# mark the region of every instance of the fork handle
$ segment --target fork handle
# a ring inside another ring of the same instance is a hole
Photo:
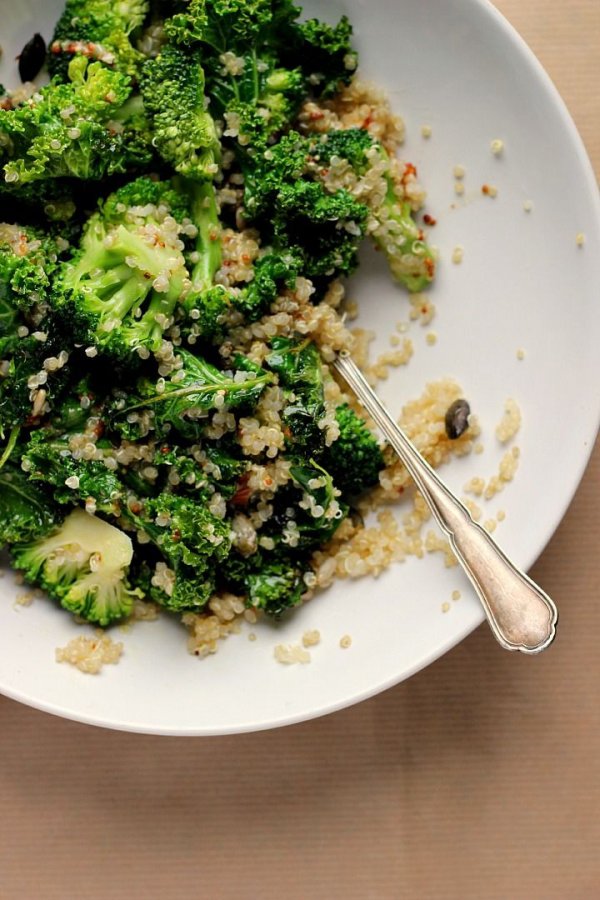
[[[443,532],[447,535],[458,560],[471,582],[482,604],[494,636],[505,649],[531,654],[540,652],[551,644],[555,637],[558,614],[556,606],[544,591],[509,559],[485,530],[473,520],[469,511],[443,482],[396,423],[355,364],[348,355],[340,354],[334,366],[355,393],[360,402],[371,416],[406,467]]]

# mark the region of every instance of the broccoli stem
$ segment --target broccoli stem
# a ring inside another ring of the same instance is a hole
[[[176,294],[171,290],[167,293],[154,293],[145,313],[130,329],[138,336],[133,338],[133,343],[143,344],[154,350],[158,349],[161,344],[164,330],[157,320],[157,316],[171,317],[177,298]]]
[[[212,183],[194,183],[190,188],[192,199],[191,210],[193,223],[198,229],[198,236],[196,248],[199,258],[191,272],[192,294],[203,291],[213,286],[215,276],[222,263],[222,253],[221,228],[215,190]]]
[[[149,290],[149,285],[147,280],[145,280],[142,274],[133,273],[129,269],[129,276],[127,281],[105,301],[103,305],[107,308],[105,315],[111,319],[115,319],[121,322],[127,314],[135,311],[144,300]]]
[[[96,282],[98,295],[106,298],[110,297],[112,293],[130,277],[131,271],[124,262],[122,265],[109,269],[99,276]]]
[[[397,225],[396,240],[403,253],[399,259],[396,254],[387,253],[389,265],[393,276],[404,285],[412,294],[425,290],[431,282],[435,266],[435,257],[426,243],[422,232],[413,219],[410,203],[399,198],[394,181],[390,174],[390,159],[386,150],[381,146],[378,153],[388,163],[385,177],[387,188],[383,208],[386,212],[385,217],[378,213],[378,218],[388,222],[392,221]],[[375,243],[386,253],[386,240],[374,234]],[[407,270],[407,259],[409,255],[415,258],[413,271]]]
[[[18,440],[21,429],[21,425],[14,425],[10,432],[7,444],[0,458],[0,469],[2,469],[12,454]]]

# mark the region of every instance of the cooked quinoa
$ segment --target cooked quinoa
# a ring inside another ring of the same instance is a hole
[[[514,437],[518,432],[521,426],[522,417],[520,409],[516,401],[512,398],[508,398],[505,402],[504,412],[501,420],[496,429],[495,433],[498,440],[502,443],[506,443]]]
[[[29,129],[41,109],[38,140],[61,177],[81,177],[67,168],[82,141],[98,202],[96,211],[77,209],[78,195],[42,212],[70,225],[59,238],[46,224],[37,232],[15,223],[0,223],[0,253],[9,260],[5,297],[19,296],[5,359],[0,359],[0,391],[21,390],[26,408],[0,428],[7,436],[0,476],[6,494],[15,486],[48,493],[48,523],[6,536],[16,566],[79,620],[105,627],[155,621],[163,611],[177,614],[187,630],[189,652],[203,658],[216,652],[220,641],[308,601],[339,578],[377,577],[394,562],[441,552],[449,566],[457,563],[446,541],[428,527],[432,516],[405,469],[334,369],[338,353],[349,353],[375,387],[417,353],[409,328],[425,327],[424,344],[434,346],[436,308],[428,293],[438,258],[423,229],[437,220],[423,209],[426,197],[415,163],[403,156],[404,125],[381,88],[359,78],[348,27],[296,22],[294,9],[280,46],[279,20],[245,33],[245,19],[231,29],[226,4],[212,4],[206,15],[225,38],[218,52],[206,41],[199,63],[183,49],[199,39],[185,14],[172,23],[140,18],[136,50],[146,57],[143,79],[131,83],[120,74],[122,43],[63,40],[75,20],[61,19],[61,39],[52,43],[51,74],[66,64],[81,76],[57,87],[60,77],[39,91],[26,85],[3,100],[7,132],[27,112]],[[453,439],[446,433],[445,414],[464,394],[456,382],[447,377],[425,385],[422,394],[404,405],[398,421],[426,459],[436,467],[478,449],[480,428],[475,415]],[[371,354],[374,332],[352,324],[362,310],[347,280],[357,266],[360,241],[369,239],[386,260],[404,307],[387,351]],[[56,650],[56,659],[93,674],[119,659],[124,648],[100,630]],[[105,190],[101,147],[87,143],[81,125],[85,119],[108,132],[121,187]],[[488,500],[515,476],[519,449],[511,447],[490,480],[472,480],[466,493]],[[276,645],[273,657],[282,664],[308,663],[322,636],[313,628],[296,643]],[[22,178],[45,179],[25,153],[3,166],[4,179],[19,201]],[[507,443],[519,429],[520,411],[509,400],[496,437]],[[143,135],[127,117],[139,98],[147,112]],[[458,164],[453,171],[456,194],[464,193],[465,168]],[[49,119],[70,144],[70,154],[50,136]],[[13,385],[14,374],[26,353],[24,383]],[[323,71],[306,71],[309,59],[322,57]],[[456,246],[451,259],[460,264],[464,248]],[[353,641],[345,634],[338,645],[347,650]],[[420,132],[428,140],[433,128],[425,123]]]
[[[310,653],[300,644],[277,644],[274,649],[274,654],[276,661],[284,665],[305,664],[310,663],[311,659]]]
[[[86,674],[99,674],[104,665],[117,663],[120,659],[123,652],[123,643],[116,643],[105,633],[98,631],[93,637],[85,636],[78,636],[69,641],[65,647],[56,649],[56,661],[60,663],[67,663],[75,667],[80,671]]]

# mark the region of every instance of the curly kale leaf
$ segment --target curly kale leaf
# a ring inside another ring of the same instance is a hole
[[[224,407],[254,406],[263,391],[273,380],[273,376],[241,357],[233,359],[238,372],[225,372],[201,358],[185,350],[179,350],[178,355],[183,359],[183,365],[174,375],[158,384],[148,379],[141,379],[137,386],[137,398],[123,410],[118,410],[119,416],[124,417],[134,410],[147,409],[152,411],[156,429],[159,434],[167,433],[171,425],[183,435],[194,438],[199,436],[208,412]]]
[[[50,531],[60,520],[60,514],[49,492],[39,485],[32,483],[21,469],[7,465],[0,473],[0,546],[8,544],[36,539]]]

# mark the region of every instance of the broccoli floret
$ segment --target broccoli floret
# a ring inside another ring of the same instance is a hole
[[[255,321],[268,312],[271,305],[285,288],[294,289],[301,264],[299,258],[290,252],[278,252],[270,251],[261,256],[254,265],[252,279],[247,286],[237,293],[232,302],[233,307],[242,314],[247,321],[251,322]]]
[[[131,94],[130,78],[120,73],[110,70],[98,63],[90,63],[83,57],[76,57],[69,66],[70,82],[65,84],[51,83],[39,91],[27,104],[11,110],[0,109],[0,131],[4,136],[1,159],[5,182],[15,189],[32,182],[63,177],[97,180],[147,164],[152,158],[151,147],[145,145],[138,109],[130,124],[127,118],[119,119],[120,111]]]
[[[403,180],[407,170],[396,170],[396,161],[391,159],[384,147],[364,129],[354,129],[330,131],[313,149],[313,157],[318,164],[314,170],[318,176],[330,166],[332,159],[347,160],[357,180],[376,175],[380,178],[384,189],[380,191],[360,192],[365,195],[369,211],[368,233],[378,248],[385,254],[393,276],[413,292],[423,291],[435,276],[435,256],[425,240],[424,233],[414,221],[410,201],[406,196]],[[409,167],[408,173],[415,170]]]
[[[354,496],[377,484],[379,480],[379,473],[385,465],[381,449],[376,438],[369,429],[365,421],[347,404],[343,404],[336,409],[336,419],[340,429],[339,437],[325,451],[323,458],[323,465],[332,476],[335,484],[345,495]]]
[[[166,435],[172,426],[185,437],[196,439],[201,436],[208,412],[226,406],[230,408],[255,405],[262,392],[273,380],[273,376],[243,357],[237,355],[233,360],[233,365],[237,370],[234,374],[223,372],[205,360],[179,348],[178,354],[184,364],[167,380],[161,378],[158,383],[149,379],[139,379],[137,386],[137,396],[131,392],[128,396],[130,402],[122,409],[117,401],[114,409],[115,419],[127,419],[133,410],[152,410],[154,427],[158,435]],[[241,378],[241,373],[245,373],[245,378]]]
[[[284,389],[284,401],[283,418],[289,432],[288,441],[295,453],[316,456],[322,451],[324,444],[323,432],[319,426],[325,415],[324,393],[320,354],[315,344],[307,339],[295,339],[276,337],[271,342],[271,352],[266,359],[266,364],[278,374],[280,384]]]
[[[200,293],[188,295],[185,307],[190,319],[181,323],[181,335],[188,343],[195,344],[199,338],[221,342],[226,332],[230,313],[232,309],[233,291],[221,285],[216,285],[204,290]]]
[[[61,392],[68,377],[64,365],[67,355],[64,351],[64,338],[59,332],[54,330],[46,314],[48,297],[52,287],[52,280],[61,254],[69,244],[62,239],[55,239],[52,234],[19,225],[0,224],[0,438],[4,439],[10,430],[25,425],[34,425]],[[62,349],[61,363],[54,371],[44,368],[44,360],[59,355]],[[63,345],[57,349],[56,342]]]
[[[188,181],[183,183],[182,188],[187,191],[189,197],[190,215],[193,224],[197,229],[197,237],[189,263],[191,283],[191,289],[186,304],[186,308],[194,308],[196,296],[213,288],[215,275],[221,266],[222,260],[221,226],[214,187],[212,183],[196,183]]]
[[[44,487],[31,483],[21,469],[8,464],[0,472],[0,546],[33,540],[47,534],[60,520],[60,514],[49,493]]]
[[[87,222],[79,251],[61,268],[56,281],[52,302],[56,312],[72,329],[77,341],[94,346],[123,362],[133,362],[137,350],[143,357],[158,350],[181,297],[190,286],[180,235],[186,221],[184,204],[168,183],[141,178],[115,192]]]
[[[0,333],[10,333],[1,328],[3,323],[9,326],[14,323],[14,310],[20,310],[24,315],[33,314],[46,299],[51,285],[51,278],[58,261],[59,247],[56,240],[45,232],[29,227],[5,223],[0,223],[0,309]],[[12,319],[9,312],[10,308],[13,312]]]
[[[131,614],[134,598],[142,593],[130,588],[126,578],[126,572],[132,560],[133,550],[130,538],[120,530],[98,518],[76,509],[65,520],[56,532],[31,542],[15,544],[11,547],[13,566],[22,571],[27,581],[39,585],[66,609],[92,623],[104,626]]]
[[[180,323],[182,337],[194,345],[199,338],[216,342],[222,341],[228,329],[240,322],[240,315],[249,323],[256,321],[266,314],[282,290],[295,288],[299,264],[291,254],[281,254],[271,251],[259,257],[252,268],[252,279],[243,286],[227,287],[218,284],[196,293],[192,290],[187,296],[183,305],[189,318]]]
[[[148,0],[119,0],[115,3],[108,0],[67,0],[64,10],[56,25],[49,48],[48,65],[50,75],[63,81],[67,81],[69,64],[74,56],[80,55],[97,60],[134,78],[138,75],[144,56],[132,45],[131,40],[145,20],[149,7]]]
[[[278,618],[287,610],[300,604],[302,595],[306,590],[306,586],[303,580],[303,571],[297,567],[285,562],[276,561],[265,565],[257,571],[248,574],[246,583],[247,589],[247,597],[246,602],[249,607],[261,609],[270,616]]]
[[[282,254],[272,251],[266,253],[257,260],[253,267],[251,280],[243,287],[234,287],[226,288],[221,285],[216,285],[197,294],[190,292],[184,305],[192,321],[191,328],[184,325],[182,332],[184,336],[195,335],[194,340],[199,337],[219,340],[223,338],[228,327],[232,325],[231,313],[240,314],[246,322],[253,322],[265,315],[282,290],[295,287],[298,272],[300,264],[292,254]]]
[[[220,145],[214,122],[205,105],[204,76],[200,53],[196,50],[188,50],[167,44],[155,59],[148,60],[144,67],[141,88],[145,107],[152,120],[153,143],[160,155],[178,173],[192,179],[201,180],[211,179],[217,174],[220,155]]]

